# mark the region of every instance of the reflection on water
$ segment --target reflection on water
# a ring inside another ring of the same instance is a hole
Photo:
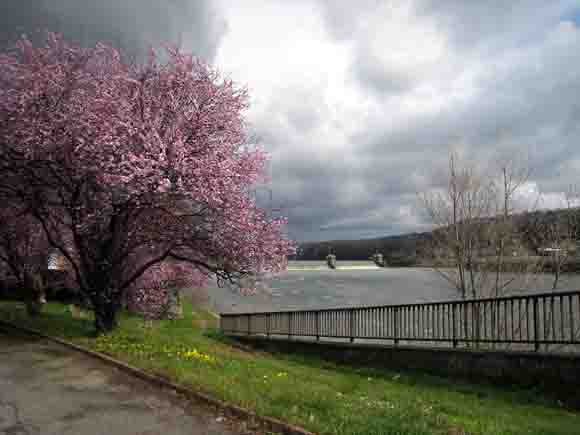
[[[302,270],[290,270],[278,276],[264,279],[260,286],[261,290],[257,296],[242,296],[226,288],[220,289],[212,285],[210,292],[213,304],[216,310],[224,312],[258,311],[319,308],[332,307],[413,303],[456,299],[457,293],[450,284],[434,271],[422,268],[392,268],[348,269],[348,265],[359,266],[363,263],[371,265],[371,262],[359,262],[339,263],[339,269],[331,270],[326,267],[324,262],[290,262],[290,269],[302,268]],[[512,293],[550,291],[552,282],[552,276],[545,274],[533,276],[515,276],[510,288]],[[559,290],[574,290],[580,288],[580,275],[564,275],[559,286]]]

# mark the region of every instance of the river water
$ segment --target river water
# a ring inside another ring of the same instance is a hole
[[[290,262],[288,270],[277,276],[264,279],[260,286],[259,294],[251,296],[244,296],[229,288],[220,288],[212,284],[208,288],[213,308],[220,312],[245,312],[356,306],[428,302],[456,299],[458,295],[451,285],[434,270],[423,268],[379,268],[366,261],[339,262],[337,270],[329,270],[323,261]],[[511,293],[521,293],[551,291],[553,277],[546,273],[532,276],[514,275],[514,279],[509,288]],[[580,289],[580,274],[562,276],[558,287],[560,291]]]

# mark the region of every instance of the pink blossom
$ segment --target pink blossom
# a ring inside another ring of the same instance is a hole
[[[67,257],[79,289],[97,302],[104,292],[113,296],[129,288],[154,289],[183,274],[197,276],[191,269],[178,270],[165,264],[179,261],[224,277],[233,277],[266,271],[278,272],[286,268],[288,255],[294,253],[294,244],[284,236],[284,219],[269,220],[247,194],[253,185],[266,179],[265,169],[268,157],[260,146],[250,146],[245,116],[249,101],[247,90],[222,77],[204,62],[171,46],[166,49],[168,61],[160,64],[153,50],[146,65],[129,65],[117,50],[104,44],[91,48],[82,48],[69,44],[56,34],[48,34],[46,47],[34,47],[26,38],[19,42],[19,53],[0,55],[0,161],[1,169],[13,173],[15,178],[4,177],[0,184],[30,207],[42,222],[50,244]],[[19,180],[16,190],[10,180]]]

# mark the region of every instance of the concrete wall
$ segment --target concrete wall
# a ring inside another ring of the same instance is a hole
[[[415,370],[473,381],[505,385],[514,385],[539,389],[573,408],[580,409],[580,355],[548,354],[529,352],[473,351],[460,349],[418,348],[323,342],[290,341],[281,339],[266,339],[262,337],[251,337],[239,336],[237,339],[254,347],[273,352],[278,352],[312,354],[327,360],[358,366],[407,370]]]

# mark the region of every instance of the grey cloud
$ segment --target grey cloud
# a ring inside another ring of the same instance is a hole
[[[279,89],[275,96],[267,107],[266,111],[270,116],[275,115],[278,120],[278,124],[282,123],[295,134],[304,134],[316,127],[328,117],[328,108],[325,101],[318,88],[311,86],[310,87],[292,88],[283,88]]]
[[[543,159],[549,155],[561,152],[575,153],[580,113],[577,102],[580,95],[580,61],[565,55],[580,50],[580,32],[576,31],[576,40],[559,48],[559,53],[554,46],[545,46],[539,59],[532,57],[501,73],[494,71],[478,83],[479,90],[476,97],[434,114],[416,117],[400,127],[386,131],[378,125],[371,127],[375,134],[358,136],[356,140],[366,143],[367,151],[372,154],[383,152],[388,149],[421,150],[433,154],[442,153],[455,143],[465,142],[474,154],[487,155],[501,147],[511,144],[521,149],[531,147],[534,154]],[[541,67],[535,68],[536,61]],[[561,154],[556,160],[561,160]]]
[[[513,0],[509,2],[496,1],[430,0],[420,0],[416,2],[417,15],[427,16],[435,20],[448,36],[450,42],[460,49],[477,50],[485,50],[504,49],[515,46],[524,46],[537,40],[542,37],[542,31],[555,24],[568,14],[578,8],[576,0],[557,0],[548,2],[543,0]]]
[[[541,0],[517,0],[509,2],[491,1],[437,0],[417,0],[410,3],[417,18],[425,18],[446,36],[446,40],[461,62],[465,63],[476,60],[481,56],[491,56],[490,59],[508,49],[524,47],[536,43],[544,37],[544,31],[554,26],[562,19],[573,19],[575,12],[579,12],[580,8],[576,0],[560,0],[548,2]],[[372,93],[391,95],[407,91],[419,83],[426,71],[407,71],[393,70],[377,61],[369,48],[373,38],[365,34],[364,27],[366,23],[365,17],[377,13],[385,3],[379,0],[367,0],[360,2],[318,0],[326,28],[331,36],[338,40],[353,40],[357,46],[350,70],[352,75],[362,87],[368,89]],[[409,3],[399,2],[403,5]]]
[[[296,217],[294,224],[292,214],[289,215],[291,228],[301,236],[299,240],[322,240],[378,237],[393,234],[426,230],[421,220],[400,213],[400,205],[404,203],[412,203],[414,208],[415,198],[403,196],[392,196],[381,198],[366,207],[359,209],[347,208],[319,209],[317,213],[311,215],[309,219],[302,221]],[[315,223],[325,221],[322,225]]]
[[[358,0],[356,3],[349,0],[320,0],[319,5],[322,11],[322,15],[325,20],[326,28],[332,36],[339,40],[347,40],[355,37],[362,24],[361,20],[364,14],[377,8],[380,4],[382,0]]]
[[[538,0],[508,2],[442,1],[420,0],[415,3],[415,13],[431,20],[446,37],[454,59],[461,59],[459,67],[454,65],[447,76],[441,77],[437,71],[422,71],[422,79],[432,80],[439,89],[451,88],[460,73],[471,68],[478,71],[472,97],[447,101],[438,112],[408,115],[395,123],[386,121],[399,114],[396,101],[416,85],[416,76],[378,67],[365,42],[364,15],[377,10],[377,0],[347,1],[313,0],[319,5],[328,33],[339,41],[352,40],[353,53],[350,73],[379,106],[378,112],[370,115],[347,140],[347,145],[325,155],[317,151],[328,144],[315,133],[321,126],[329,125],[332,114],[318,85],[303,84],[300,88],[282,88],[272,96],[265,109],[253,119],[253,129],[272,156],[272,205],[266,192],[262,192],[259,201],[262,206],[280,208],[289,219],[289,234],[298,240],[322,240],[373,237],[425,229],[425,218],[416,207],[416,192],[432,187],[444,187],[448,152],[455,147],[461,148],[467,158],[483,166],[498,153],[514,152],[521,156],[530,155],[534,181],[542,192],[553,193],[563,192],[569,184],[580,182],[580,56],[580,34],[577,27],[558,23],[570,17],[578,2],[565,0],[549,2]],[[90,2],[63,0],[31,2],[0,2],[0,43],[41,26],[49,27],[88,44],[104,38],[136,52],[143,51],[148,42],[175,41],[181,32],[186,47],[211,60],[225,31],[225,23],[209,1],[187,1],[160,2],[135,0]],[[405,214],[410,206],[413,216]]]
[[[400,206],[406,204],[416,205],[416,189],[410,176],[408,164],[412,160],[410,156],[402,157],[398,160],[389,162],[388,153],[376,157],[374,161],[367,156],[343,155],[334,159],[320,160],[306,154],[293,153],[284,158],[273,161],[273,171],[275,175],[272,185],[275,207],[282,206],[284,215],[288,216],[290,233],[299,240],[307,240],[333,238],[344,238],[356,233],[363,237],[372,237],[394,232],[413,231],[416,225],[398,214]],[[363,190],[354,194],[348,193],[350,184],[360,185]]]
[[[6,46],[25,33],[32,39],[37,40],[42,37],[44,30],[55,31],[84,46],[91,45],[98,41],[111,43],[134,57],[141,58],[150,45],[157,47],[163,43],[182,43],[183,47],[208,60],[213,60],[220,41],[226,29],[226,23],[218,14],[209,0],[102,0],[98,1],[84,0],[19,0],[0,2],[0,45]]]
[[[292,232],[302,240],[368,237],[425,229],[425,217],[416,207],[416,191],[430,187],[444,187],[448,152],[457,147],[462,149],[466,157],[484,168],[499,154],[514,154],[522,159],[531,158],[532,179],[543,193],[563,192],[568,185],[579,182],[578,165],[567,164],[573,160],[580,161],[580,104],[580,58],[574,55],[580,48],[580,34],[577,27],[558,24],[558,19],[565,19],[570,10],[570,3],[537,4],[538,11],[528,11],[529,4],[516,3],[510,17],[497,21],[492,17],[502,15],[501,9],[460,6],[453,10],[451,3],[443,5],[440,11],[430,10],[435,6],[423,2],[421,13],[429,13],[444,24],[458,57],[465,55],[465,63],[477,62],[486,72],[478,77],[474,97],[454,103],[435,113],[412,116],[394,127],[386,127],[383,120],[389,117],[389,108],[359,129],[349,140],[357,154],[328,158],[333,164],[300,158],[281,160],[276,164],[282,176],[274,181],[282,197],[303,198],[310,206],[298,206],[287,211]],[[378,97],[388,91],[395,97],[406,92],[407,83],[389,87],[395,80],[375,70],[367,78],[367,89]],[[362,183],[367,191],[363,198],[353,198],[349,205],[340,195],[343,185],[350,182]],[[469,24],[454,27],[452,23],[463,18],[467,24],[482,17],[477,37],[469,35]],[[360,46],[355,56],[358,78],[363,80],[365,53]],[[398,214],[401,206],[410,206],[415,214],[412,220]],[[520,41],[533,30],[537,37],[519,48]],[[294,186],[291,192],[283,190],[285,186]]]
[[[410,90],[419,82],[425,71],[418,69],[414,71],[393,67],[376,58],[371,47],[375,43],[376,36],[366,28],[377,13],[388,13],[390,3],[379,0],[365,0],[354,2],[346,0],[318,0],[326,30],[334,38],[339,41],[351,41],[354,45],[354,55],[350,63],[349,73],[362,88],[380,96],[387,96],[396,95]],[[385,41],[385,50],[388,50],[388,41]],[[404,34],[396,37],[405,38]],[[407,5],[406,1],[400,4]]]
[[[400,94],[412,88],[418,80],[412,73],[394,70],[385,67],[366,50],[363,44],[359,49],[350,67],[350,74],[361,84],[363,88],[368,89],[372,92],[384,96]]]

